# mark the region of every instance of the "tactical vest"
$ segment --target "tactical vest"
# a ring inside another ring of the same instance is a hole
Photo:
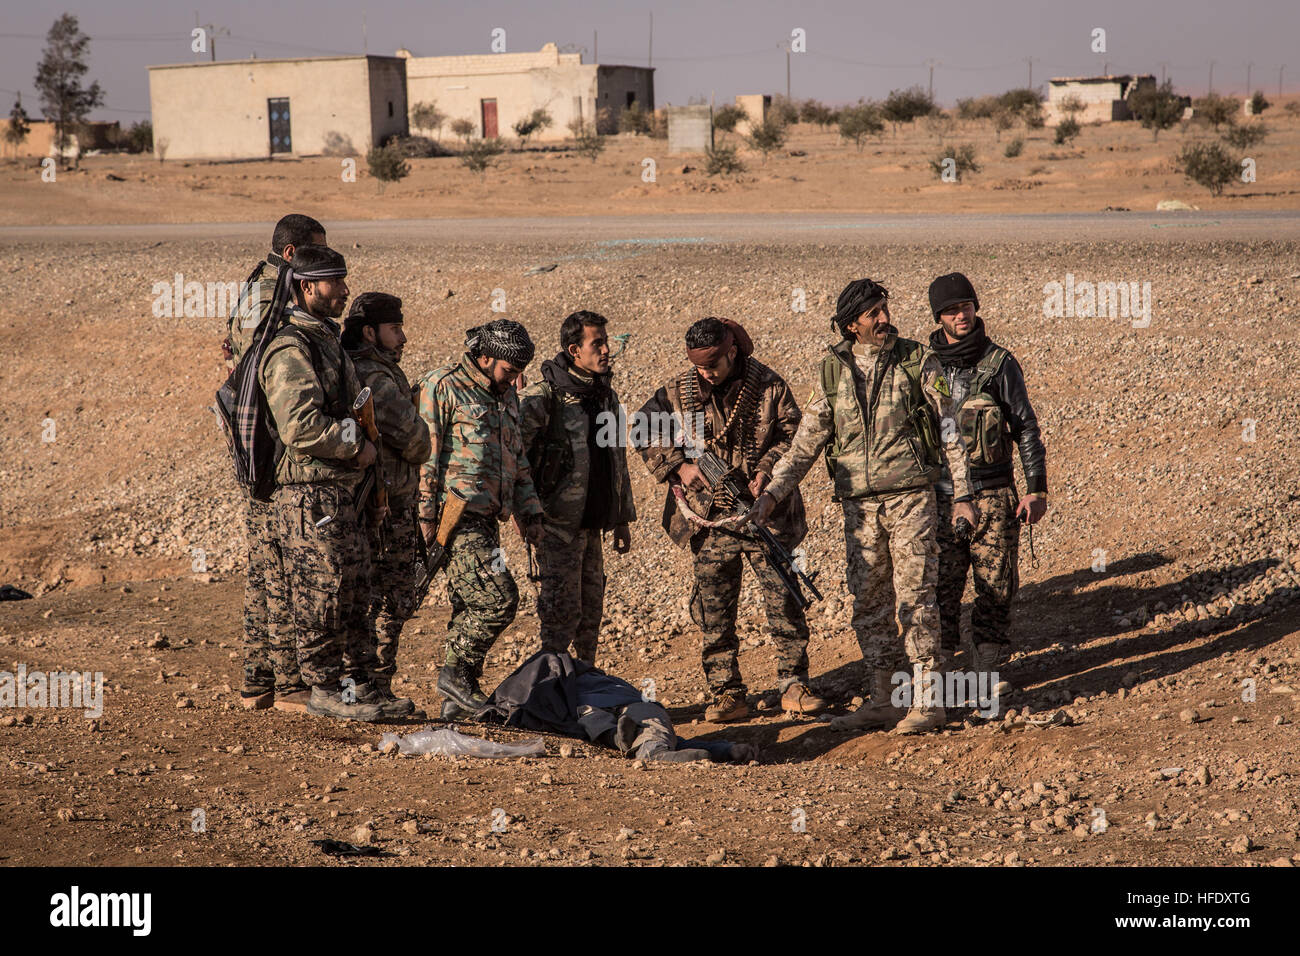
[[[922,392],[921,371],[926,349],[918,342],[897,338],[889,350],[880,353],[873,368],[866,408],[862,407],[852,372],[842,357],[833,350],[821,363],[820,374],[822,389],[834,418],[834,436],[825,449],[826,465],[833,484],[835,499],[854,499],[906,490],[934,483],[940,472],[937,418]]]
[[[955,407],[954,416],[963,438],[971,467],[986,467],[1007,463],[1011,458],[1012,444],[1009,425],[1005,420],[1000,403],[995,395],[985,390],[998,373],[1008,354],[1007,349],[994,345],[987,351],[974,368],[966,396]]]

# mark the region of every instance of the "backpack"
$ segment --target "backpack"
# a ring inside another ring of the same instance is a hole
[[[552,388],[547,430],[537,434],[525,454],[530,465],[534,487],[540,501],[546,501],[559,487],[563,480],[573,469],[575,464],[573,450],[563,420],[563,403],[560,391]]]
[[[903,353],[896,339],[889,362],[898,365],[908,379],[910,388],[910,406],[909,419],[920,443],[923,467],[937,467],[940,463],[938,426],[933,408],[924,398],[921,382],[921,369],[925,352],[924,348],[917,348],[908,353]],[[821,365],[821,384],[831,410],[834,414],[840,376],[843,370],[843,363],[837,355],[831,354]],[[875,382],[864,413],[868,413],[875,403],[884,380],[884,369]],[[870,422],[864,422],[864,427],[870,432]]]

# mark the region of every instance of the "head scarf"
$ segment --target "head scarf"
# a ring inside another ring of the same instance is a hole
[[[887,301],[889,293],[886,288],[867,277],[849,282],[838,298],[836,312],[831,321],[833,330],[837,328],[842,334],[846,326],[881,303]]]
[[[465,345],[471,355],[484,356],[507,361],[518,368],[524,368],[533,360],[535,347],[523,324],[507,319],[498,319],[467,331]]]
[[[718,319],[727,328],[723,338],[713,346],[687,349],[688,358],[696,366],[706,367],[713,364],[719,357],[727,354],[733,346],[737,347],[739,358],[748,357],[753,351],[753,343],[745,329],[736,321],[729,319]]]

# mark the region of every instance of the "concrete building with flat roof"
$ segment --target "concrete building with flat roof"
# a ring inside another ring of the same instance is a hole
[[[172,159],[247,159],[280,155],[362,155],[391,136],[408,135],[408,114],[405,58],[360,55],[289,59],[254,59],[195,63],[148,67],[155,152]]]
[[[1105,76],[1052,78],[1049,82],[1049,94],[1044,116],[1046,124],[1055,125],[1068,115],[1060,107],[1061,102],[1074,98],[1085,108],[1074,116],[1081,123],[1119,121],[1133,118],[1128,103],[1129,97],[1138,89],[1145,86],[1154,86],[1156,82],[1153,75],[1107,75]]]
[[[478,137],[493,138],[510,134],[515,123],[544,108],[553,119],[551,127],[534,135],[536,141],[557,141],[570,137],[569,124],[574,120],[597,121],[601,133],[617,132],[621,113],[635,102],[647,112],[654,111],[653,68],[582,63],[581,53],[561,53],[554,43],[546,43],[540,51],[456,56],[420,57],[400,49],[396,54],[405,59],[409,108],[431,101],[448,116],[448,124],[455,119],[470,119]]]

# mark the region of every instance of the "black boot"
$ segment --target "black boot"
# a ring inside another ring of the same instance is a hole
[[[487,699],[478,685],[477,674],[470,664],[462,660],[458,660],[453,664],[446,664],[440,670],[436,689],[446,698],[456,704],[463,710],[475,713],[487,703]]]

